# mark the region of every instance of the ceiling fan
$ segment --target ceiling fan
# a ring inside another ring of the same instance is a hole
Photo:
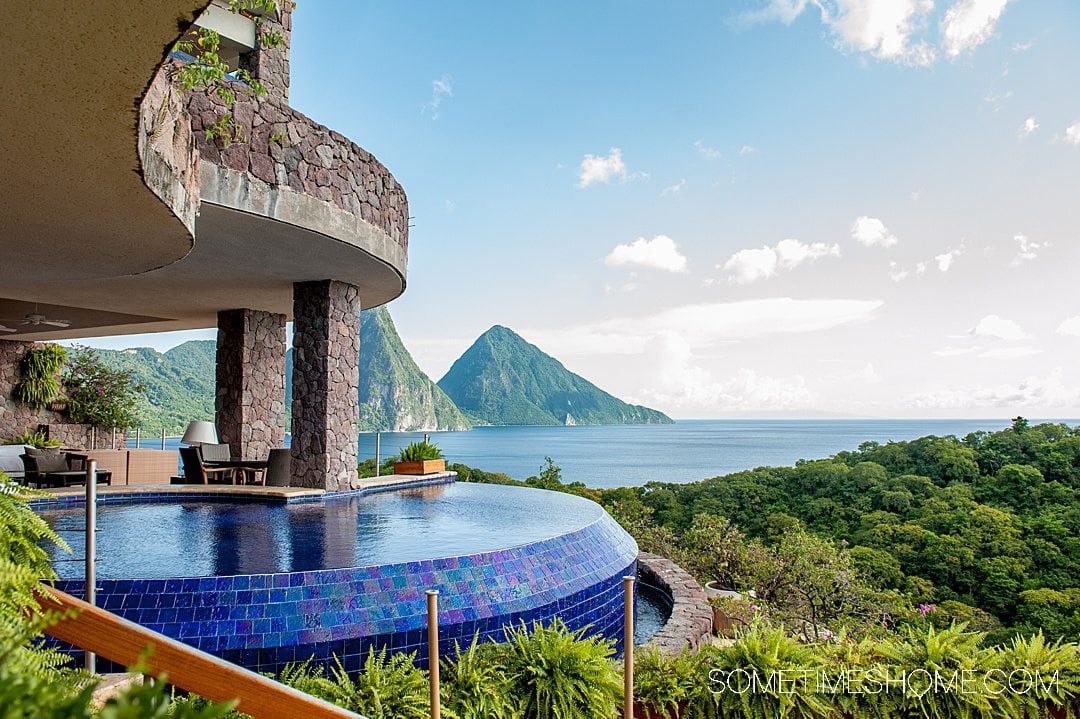
[[[18,322],[22,325],[26,325],[35,327],[43,325],[62,328],[66,328],[71,325],[71,321],[62,319],[50,318],[38,312],[37,304],[35,302],[34,311],[25,315],[22,319],[5,318],[3,322]],[[0,324],[0,332],[17,332],[18,328],[13,328]]]

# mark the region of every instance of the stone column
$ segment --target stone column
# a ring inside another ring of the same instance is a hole
[[[19,403],[14,398],[15,387],[18,381],[22,359],[26,352],[33,346],[31,342],[0,340],[0,438],[15,436],[27,429],[36,429],[39,413],[35,410]]]
[[[271,447],[280,447],[284,445],[285,393],[284,381],[286,346],[285,315],[249,309],[235,309],[218,312],[216,386],[216,425],[221,443],[229,443],[233,457],[265,459]]]
[[[292,430],[292,485],[323,488],[329,491],[342,491],[352,488],[357,478],[357,453],[359,409],[357,383],[358,379],[360,316],[360,300],[358,287],[342,282],[326,280],[294,283],[294,306]]]
[[[290,77],[290,64],[291,24],[292,3],[288,0],[282,0],[278,3],[279,12],[262,15],[261,22],[256,28],[257,46],[254,50],[242,56],[240,65],[251,73],[267,90],[270,97],[288,100]],[[258,36],[275,31],[281,33],[285,41],[284,45],[276,47],[262,47]]]

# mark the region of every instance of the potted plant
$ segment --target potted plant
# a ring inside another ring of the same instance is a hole
[[[422,475],[445,471],[446,463],[440,449],[434,444],[425,440],[413,443],[401,449],[398,459],[394,464],[394,473],[402,475]]]

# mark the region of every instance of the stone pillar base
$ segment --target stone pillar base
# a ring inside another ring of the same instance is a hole
[[[284,446],[285,392],[284,378],[286,347],[285,315],[249,309],[235,309],[218,312],[216,391],[216,424],[220,442],[229,444],[232,456],[247,459],[266,459],[271,448]]]
[[[358,381],[360,315],[360,298],[358,287],[342,282],[327,280],[294,284],[294,347],[291,452],[293,485],[339,491],[351,489],[357,481],[357,453],[359,406],[357,385]]]

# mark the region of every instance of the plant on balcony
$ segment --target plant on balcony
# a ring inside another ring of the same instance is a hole
[[[199,28],[195,38],[178,41],[174,49],[193,57],[194,61],[173,67],[171,78],[184,90],[203,89],[214,94],[231,108],[235,104],[238,90],[249,97],[260,97],[266,94],[266,87],[245,68],[240,68],[233,71],[220,55],[220,36],[217,31],[206,28]],[[246,141],[240,126],[235,120],[230,109],[205,130],[207,139],[220,141],[226,148],[232,144]],[[259,13],[275,13],[278,8],[277,0],[229,0],[229,8],[231,12],[248,16],[259,26],[262,22]],[[284,36],[279,30],[268,30],[257,34],[257,41],[262,48],[278,47],[285,44]]]
[[[445,471],[446,464],[441,451],[436,444],[425,441],[415,442],[400,450],[400,454],[394,465],[394,474],[419,475]]]
[[[44,409],[55,399],[60,392],[59,374],[64,365],[67,355],[65,348],[54,344],[45,344],[33,348],[27,352],[22,361],[16,392],[18,398],[21,402],[37,409]]]
[[[104,364],[92,348],[77,346],[68,363],[62,381],[69,400],[68,412],[74,422],[103,427],[131,428],[137,425],[136,407],[139,397],[145,390],[145,386],[135,381],[132,372],[110,368]]]
[[[49,438],[47,433],[44,429],[39,431],[32,431],[28,429],[21,434],[13,437],[4,439],[0,444],[9,445],[27,445],[42,449],[48,447],[55,447],[60,446],[64,443],[58,440]]]

